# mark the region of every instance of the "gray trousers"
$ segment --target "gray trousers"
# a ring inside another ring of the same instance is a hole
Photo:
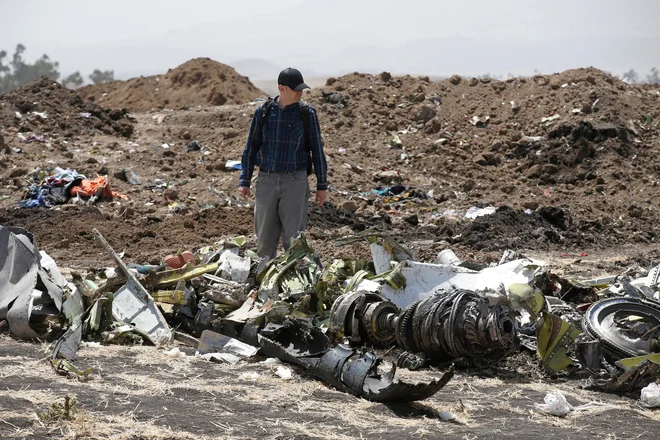
[[[308,177],[305,169],[290,173],[275,173],[260,171],[256,181],[255,210],[255,227],[257,238],[257,254],[261,257],[267,257],[274,258],[277,254],[277,247],[281,236],[285,251],[289,248],[291,239],[295,237],[299,232],[305,230],[307,223],[308,200],[310,196]]]

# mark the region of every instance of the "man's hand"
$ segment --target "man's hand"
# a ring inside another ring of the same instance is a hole
[[[245,200],[248,200],[251,194],[250,188],[246,186],[240,186],[239,189],[239,193],[241,197]]]
[[[327,191],[325,190],[317,190],[316,192],[315,201],[319,206],[323,206],[325,202],[326,198],[326,195]]]

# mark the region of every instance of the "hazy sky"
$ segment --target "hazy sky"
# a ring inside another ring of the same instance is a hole
[[[660,0],[490,0],[452,1],[430,0],[388,0],[370,1],[348,0],[257,0],[231,1],[117,0],[107,1],[65,0],[1,0],[0,48],[12,54],[17,42],[27,46],[26,59],[32,60],[45,53],[58,62],[63,73],[80,70],[85,76],[95,68],[114,70],[118,77],[164,72],[193,57],[206,56],[228,64],[247,59],[263,59],[273,62],[278,68],[293,65],[319,75],[369,69],[376,73],[385,69],[397,73],[435,74],[528,73],[535,69],[546,71],[591,65],[618,73],[632,66],[644,74],[653,66],[660,66]],[[254,67],[248,74],[255,77]]]

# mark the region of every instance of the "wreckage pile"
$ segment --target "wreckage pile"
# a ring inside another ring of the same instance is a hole
[[[635,392],[660,378],[660,265],[640,277],[636,267],[619,276],[577,282],[556,276],[541,262],[506,251],[499,263],[477,270],[465,266],[449,249],[439,255],[437,264],[414,261],[410,252],[387,236],[364,234],[344,240],[368,240],[374,260],[336,260],[325,268],[303,233],[294,240],[290,249],[277,259],[260,260],[245,245],[243,236],[163,258],[162,265],[126,265],[97,230],[93,230],[98,243],[114,260],[118,268],[65,279],[51,258],[39,251],[28,231],[1,227],[0,236],[1,256],[0,319],[6,319],[11,333],[22,339],[44,338],[53,340],[50,358],[55,370],[63,374],[86,377],[92,369],[82,370],[72,363],[83,339],[114,343],[169,345],[175,340],[195,347],[210,360],[235,363],[257,353],[297,365],[336,388],[370,400],[386,402],[423,400],[437,392],[452,378],[454,366],[482,368],[496,363],[522,349],[538,353],[539,363],[548,374],[584,372],[591,376],[592,386],[608,391]],[[397,366],[415,370],[431,365],[447,369],[439,379],[416,384],[399,381],[395,376]],[[381,357],[369,347],[388,348]]]
[[[153,109],[173,109],[245,103],[264,94],[246,78],[237,73],[233,68],[207,58],[195,58],[161,75],[157,75],[82,87],[78,91],[81,96],[109,108],[117,107],[126,108],[133,112],[144,112]]]

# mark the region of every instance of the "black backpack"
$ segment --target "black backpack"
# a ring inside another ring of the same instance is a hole
[[[300,119],[303,124],[305,140],[305,147],[308,158],[307,175],[311,175],[313,172],[313,164],[311,155],[310,136],[310,128],[309,105],[300,102]],[[263,139],[263,130],[273,104],[274,104],[274,99],[269,97],[267,101],[261,106],[261,113],[259,121],[259,131],[262,135]]]

